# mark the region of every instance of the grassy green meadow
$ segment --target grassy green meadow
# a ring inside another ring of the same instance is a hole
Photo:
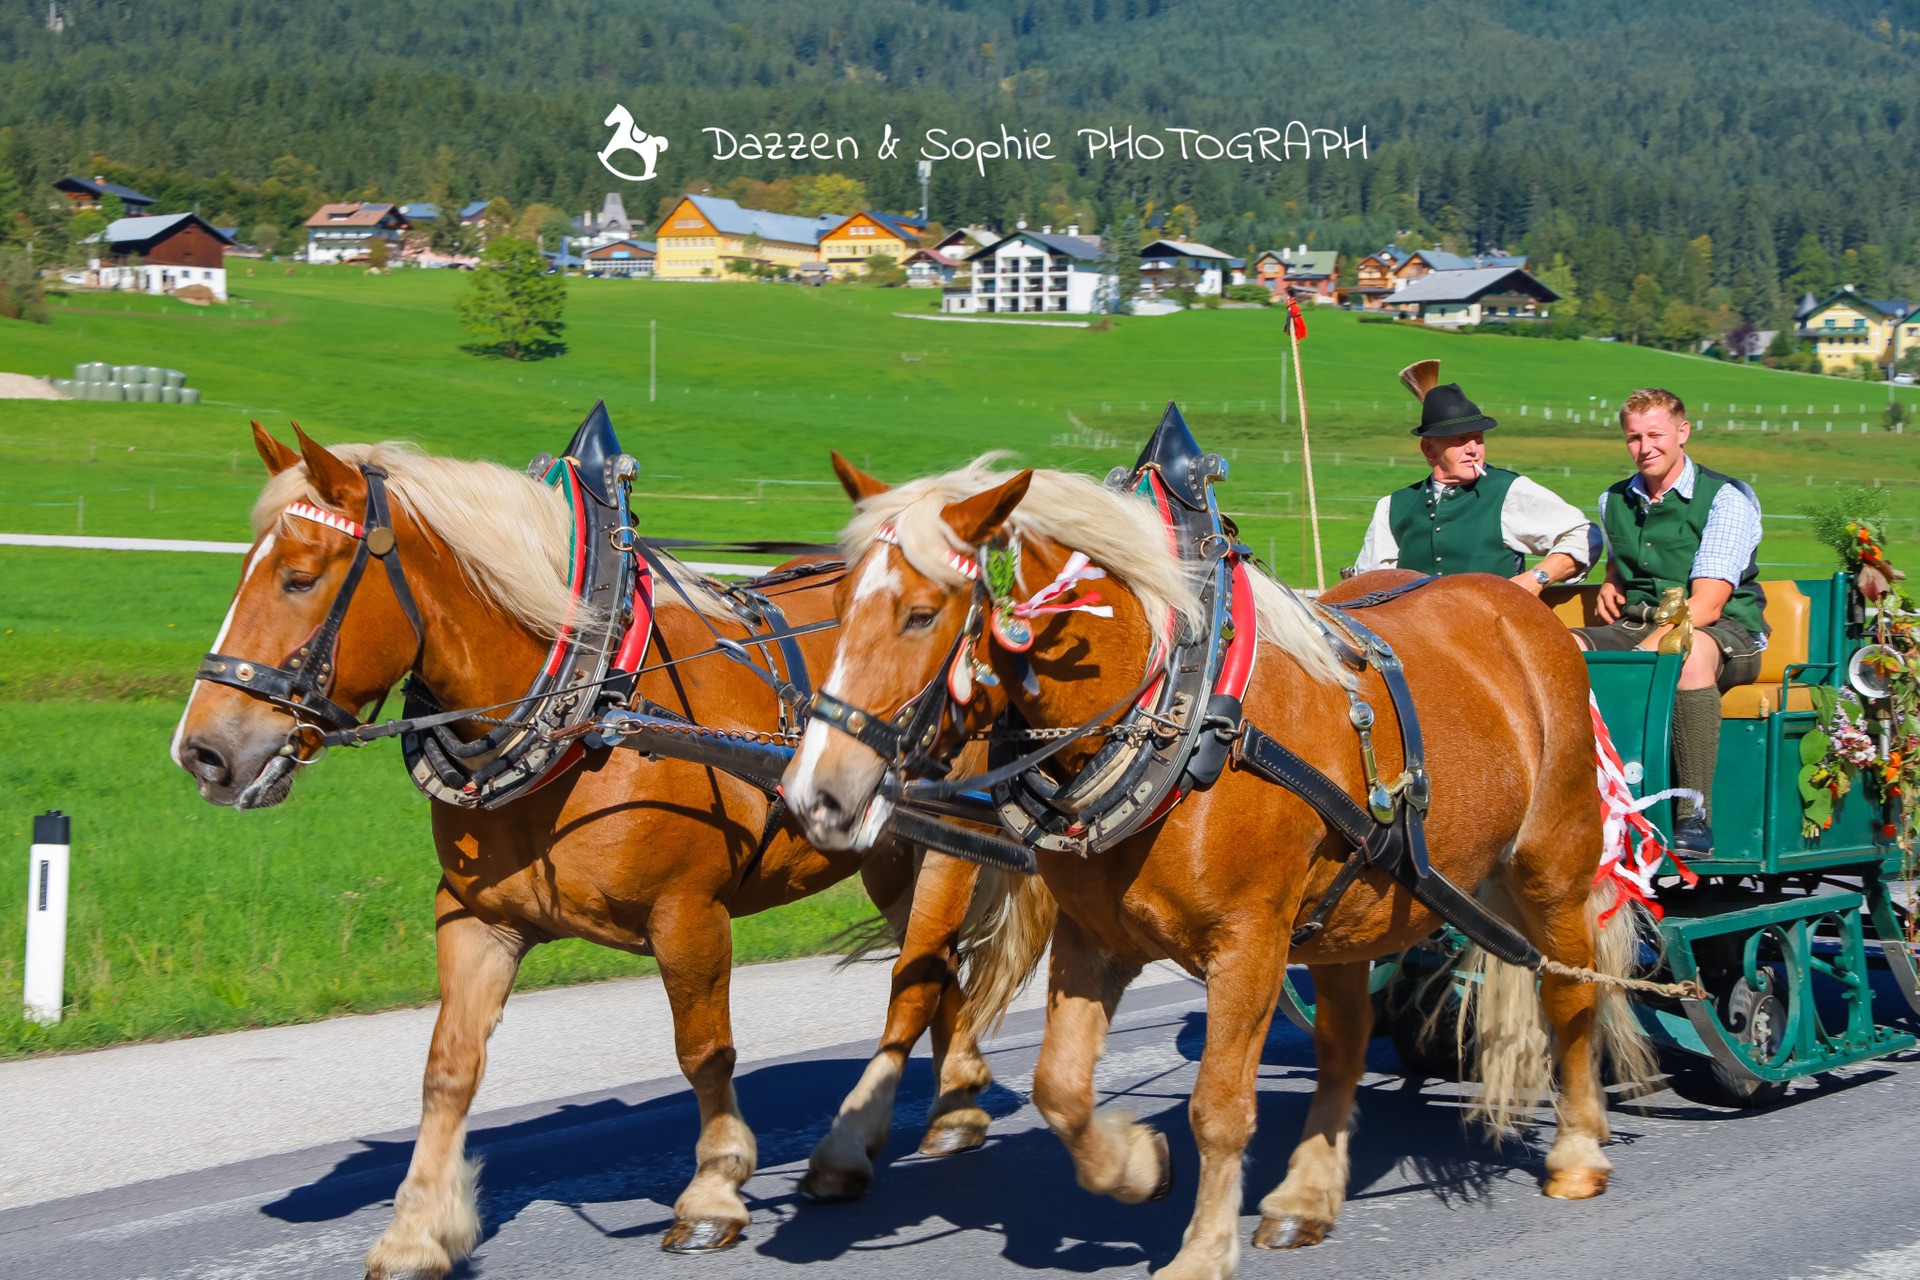
[[[241,540],[261,476],[246,430],[253,416],[290,438],[289,418],[323,441],[406,438],[432,450],[516,464],[562,443],[598,397],[642,468],[636,506],[643,531],[658,536],[832,538],[847,510],[826,463],[832,446],[882,477],[907,477],[1007,448],[1024,463],[1101,472],[1131,459],[1168,398],[1179,400],[1201,441],[1234,462],[1221,496],[1249,542],[1292,580],[1312,582],[1304,555],[1298,410],[1281,417],[1280,315],[1229,309],[1115,321],[1109,330],[931,323],[890,313],[932,311],[930,291],[571,281],[567,356],[525,366],[467,356],[449,307],[461,275],[261,266],[251,279],[237,260],[232,287],[246,304],[205,310],[152,299],[76,294],[56,302],[49,326],[0,321],[0,371],[63,375],[82,359],[179,367],[206,398],[200,407],[0,400],[0,531]],[[418,1002],[434,995],[430,906],[437,874],[421,800],[405,780],[393,745],[333,754],[278,810],[242,815],[204,805],[165,751],[191,671],[215,633],[239,570],[234,556],[0,548],[0,1056],[309,1018]],[[1393,376],[1408,361],[1433,355],[1503,425],[1490,441],[1494,461],[1526,471],[1585,507],[1625,466],[1607,404],[1646,384],[1674,388],[1694,411],[1697,456],[1755,484],[1769,515],[1762,559],[1777,576],[1821,576],[1832,558],[1805,533],[1799,507],[1833,486],[1895,486],[1894,558],[1920,561],[1920,437],[1879,430],[1885,386],[1785,374],[1623,346],[1440,334],[1313,311],[1304,352],[1328,572],[1352,559],[1375,498],[1419,473],[1407,430],[1416,408]],[[73,812],[76,845],[66,1021],[44,1030],[18,1019],[22,918],[7,887],[22,882],[31,814],[53,806]],[[867,910],[855,886],[739,924],[736,950],[744,960],[815,951]],[[647,962],[574,943],[537,949],[523,986],[640,973]],[[658,399],[649,400],[649,331],[658,323]]]

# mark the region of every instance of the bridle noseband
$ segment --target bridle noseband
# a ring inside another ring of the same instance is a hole
[[[329,610],[317,628],[279,666],[219,653],[207,653],[194,679],[246,691],[290,713],[297,720],[288,745],[316,728],[332,732],[316,735],[323,741],[368,723],[330,698],[339,633],[371,556],[379,559],[417,640],[412,667],[424,647],[425,628],[402,568],[386,490],[387,471],[371,464],[360,465],[367,487],[365,525],[301,501],[290,504],[285,513],[328,527],[356,539],[355,555]]]

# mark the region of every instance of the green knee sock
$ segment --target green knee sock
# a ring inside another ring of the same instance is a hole
[[[1675,786],[1699,791],[1706,801],[1701,813],[1710,819],[1712,788],[1717,759],[1721,722],[1721,704],[1719,690],[1710,687],[1678,691],[1673,718],[1673,772]],[[1684,817],[1692,812],[1692,805],[1686,798],[1675,801],[1677,816]]]

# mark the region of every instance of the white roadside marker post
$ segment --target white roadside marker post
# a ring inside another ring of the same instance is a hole
[[[70,861],[70,817],[57,809],[35,816],[29,870],[25,968],[23,988],[25,1018],[36,1022],[52,1024],[62,1017]]]

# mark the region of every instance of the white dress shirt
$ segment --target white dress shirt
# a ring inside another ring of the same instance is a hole
[[[1600,533],[1578,508],[1522,474],[1514,479],[1506,495],[1500,516],[1503,545],[1523,556],[1543,557],[1557,552],[1568,556],[1578,564],[1578,573],[1562,580],[1573,581],[1585,576],[1599,554]],[[1390,494],[1379,500],[1355,565],[1356,573],[1398,566],[1399,547],[1389,525]],[[1436,494],[1450,487],[1432,478],[1428,482]]]

